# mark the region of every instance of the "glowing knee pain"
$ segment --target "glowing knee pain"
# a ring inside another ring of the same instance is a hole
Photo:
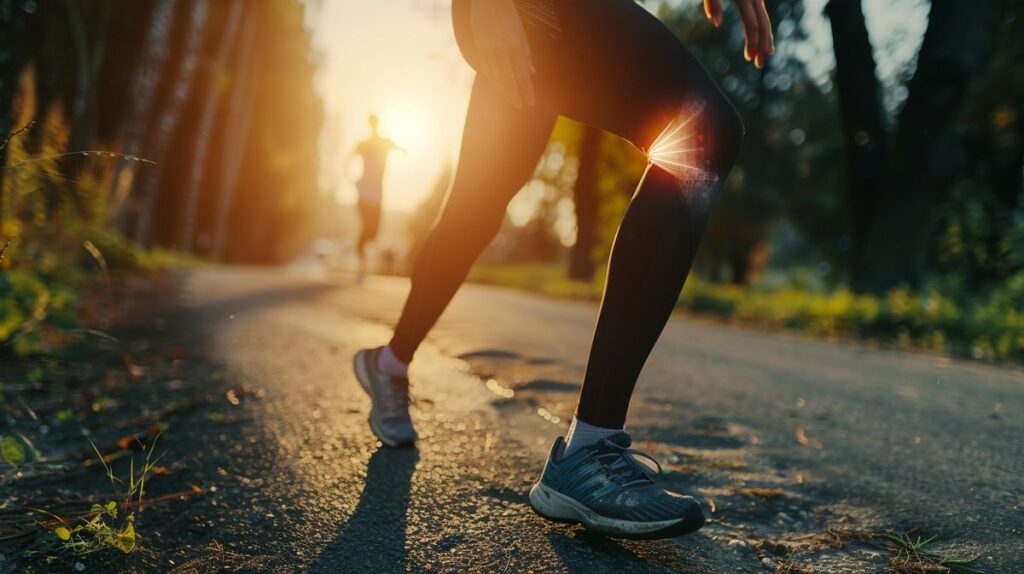
[[[706,107],[702,100],[681,105],[665,127],[651,145],[645,152],[648,163],[644,176],[652,166],[657,166],[673,175],[681,192],[688,200],[706,203],[710,200],[712,191],[716,188],[719,178],[710,168],[710,160],[707,148],[708,140],[711,136],[703,116]]]

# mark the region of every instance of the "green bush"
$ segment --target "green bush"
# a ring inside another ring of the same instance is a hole
[[[882,297],[856,294],[846,288],[825,294],[798,288],[766,290],[734,285],[714,284],[691,277],[680,296],[678,307],[689,312],[763,327],[792,329],[824,337],[856,337],[905,347],[922,348],[955,355],[983,359],[1024,361],[1024,272],[1013,276],[996,290],[986,293],[968,293],[949,284],[918,294],[899,288]],[[574,282],[566,278],[564,265],[556,263],[510,265],[478,265],[471,271],[470,280],[512,287],[559,296],[599,298],[603,284],[603,276],[590,283]]]

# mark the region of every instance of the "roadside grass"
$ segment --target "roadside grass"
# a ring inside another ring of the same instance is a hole
[[[938,536],[922,537],[916,534],[918,528],[905,532],[886,532],[880,533],[853,531],[830,530],[829,534],[839,539],[854,540],[869,543],[889,553],[888,564],[892,571],[899,574],[985,574],[980,570],[971,567],[981,557],[977,555],[967,557],[954,555],[934,548],[933,544]]]
[[[0,529],[0,548],[6,551],[0,563],[0,572],[16,571],[8,568],[40,566],[47,569],[65,566],[81,572],[110,566],[118,557],[132,553],[137,549],[136,512],[141,512],[146,498],[147,478],[157,470],[160,457],[154,458],[158,434],[147,444],[138,436],[131,437],[143,457],[140,467],[135,465],[135,457],[130,455],[127,478],[120,478],[107,461],[121,456],[118,451],[104,455],[93,442],[89,441],[96,458],[113,490],[113,498],[86,496],[67,490],[59,499],[51,499],[55,504],[50,509],[31,506],[10,506],[10,499],[4,501],[0,514],[4,524]],[[71,465],[61,461],[47,461],[23,435],[16,440],[4,439],[3,459],[25,477],[43,476],[52,471],[70,470]],[[99,498],[86,510],[80,504]]]
[[[935,541],[936,536],[925,538],[918,536],[912,538],[909,533],[886,533],[881,536],[881,545],[894,553],[889,560],[890,565],[898,572],[909,574],[923,574],[935,572],[940,574],[951,573],[960,573],[981,574],[981,571],[970,567],[981,556],[965,557],[958,557],[930,549],[930,545]]]
[[[679,299],[677,308],[693,314],[761,328],[792,330],[826,338],[854,338],[905,348],[924,349],[961,357],[995,361],[1003,360],[1024,361],[1024,273],[1009,279],[1002,288],[982,296],[955,297],[935,288],[919,294],[898,288],[883,296],[859,295],[845,289],[824,293],[795,288],[771,289],[709,283],[691,276]],[[528,264],[479,264],[471,270],[468,280],[532,291],[552,296],[600,300],[604,279],[602,271],[591,283],[574,281],[566,277],[564,266],[558,263],[532,263]]]
[[[763,554],[774,562],[777,574],[806,574],[819,571],[814,564],[813,554],[823,548],[841,549],[851,542],[868,545],[885,553],[887,570],[896,574],[985,574],[983,570],[973,567],[981,555],[962,556],[934,548],[937,536],[923,537],[917,534],[918,528],[903,532],[888,531],[884,532],[830,528],[824,532],[796,537],[788,541],[762,542],[760,548]]]
[[[88,512],[77,516],[63,517],[45,510],[36,509],[50,518],[37,524],[40,528],[51,531],[60,542],[56,547],[30,547],[23,551],[27,557],[35,553],[41,553],[44,561],[63,555],[72,560],[89,556],[99,552],[112,551],[128,554],[136,550],[137,538],[135,524],[135,509],[141,510],[145,494],[145,481],[156,466],[160,457],[153,459],[159,434],[147,448],[136,436],[135,439],[145,454],[142,466],[136,471],[133,456],[126,481],[117,476],[94,443],[90,443],[115,493],[120,491],[120,500],[109,500],[102,504],[93,504]],[[59,555],[46,556],[55,549]]]

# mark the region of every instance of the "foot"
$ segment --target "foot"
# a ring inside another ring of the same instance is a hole
[[[652,479],[653,470],[638,461],[636,457],[641,456],[654,461],[660,474],[660,464],[650,455],[630,447],[630,437],[623,432],[564,456],[564,438],[556,439],[541,477],[531,490],[529,498],[532,508],[542,516],[551,520],[584,524],[587,529],[613,537],[650,539],[675,537],[694,532],[705,523],[703,513],[696,499],[667,491],[656,485]]]
[[[354,368],[357,379],[372,401],[369,423],[372,431],[384,444],[392,447],[409,446],[416,442],[417,434],[413,427],[409,413],[409,383],[407,378],[391,376],[382,372],[377,366],[377,358],[380,348],[359,350],[354,358]]]

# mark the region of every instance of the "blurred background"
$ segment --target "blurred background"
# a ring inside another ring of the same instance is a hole
[[[367,116],[378,114],[381,133],[408,151],[391,157],[385,181],[383,229],[370,258],[376,273],[404,274],[440,208],[458,149],[472,73],[457,53],[445,0],[153,0],[0,0],[0,128],[2,179],[0,194],[1,341],[19,337],[26,350],[46,340],[27,336],[26,321],[59,323],[89,276],[184,258],[269,265],[319,259],[346,270],[359,229],[354,207],[359,164],[353,150],[369,133]],[[1024,38],[1020,31],[1024,7],[1016,0],[767,0],[778,50],[761,71],[743,61],[740,19],[731,7],[720,31],[706,22],[698,0],[645,2],[699,57],[742,113],[748,129],[742,156],[718,201],[680,308],[736,321],[827,336],[853,336],[978,358],[1024,359]],[[474,270],[471,279],[573,297],[598,298],[611,239],[645,163],[640,153],[622,140],[561,119],[533,178],[511,204],[504,228]]]

